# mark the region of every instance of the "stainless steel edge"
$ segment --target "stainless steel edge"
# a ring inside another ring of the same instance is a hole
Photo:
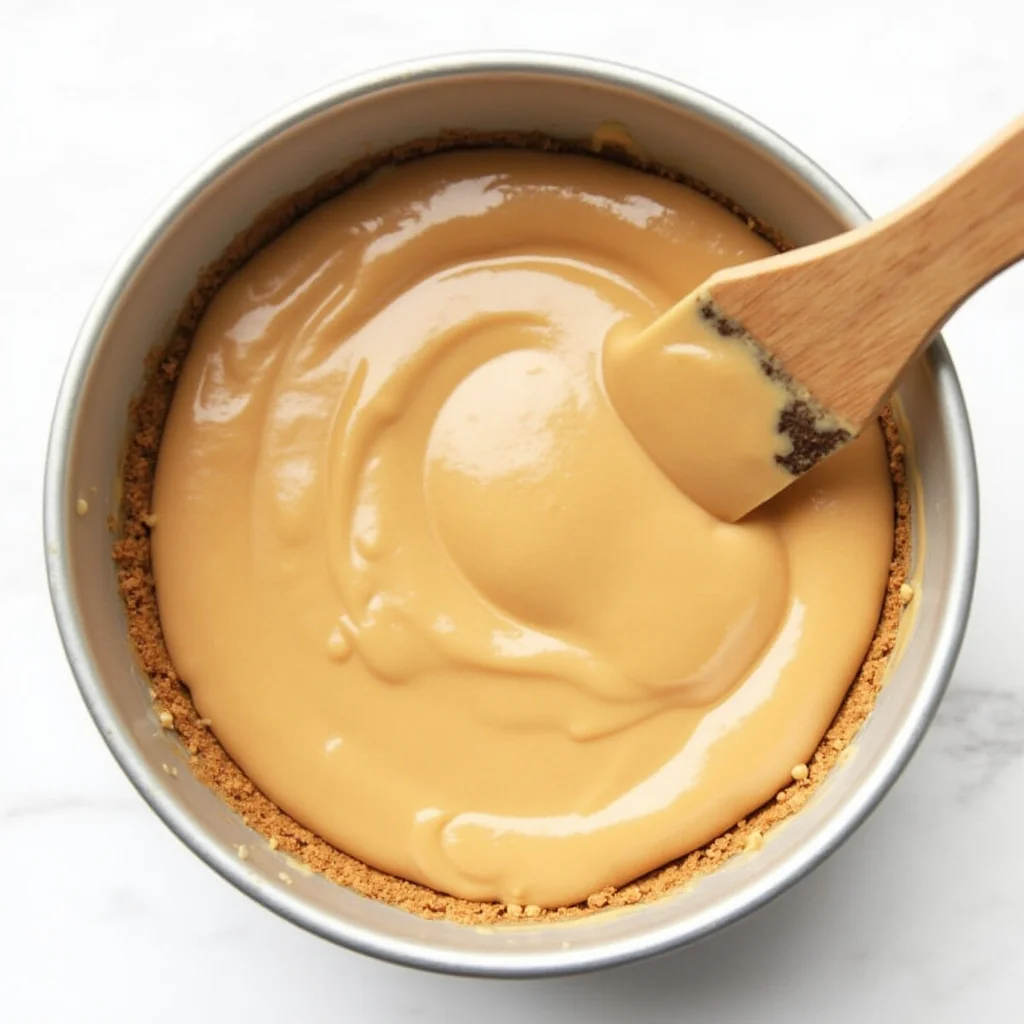
[[[236,858],[209,837],[186,812],[166,798],[164,785],[121,730],[98,671],[69,578],[69,521],[72,498],[68,473],[78,401],[88,381],[94,350],[123,289],[167,227],[197,194],[252,151],[316,113],[376,91],[436,78],[490,72],[560,76],[621,85],[699,114],[753,142],[852,224],[866,218],[863,210],[815,163],[765,126],[708,95],[658,76],[621,65],[568,55],[510,52],[456,54],[394,65],[337,83],[279,111],[236,138],[186,180],[155,213],[117,263],[87,315],[74,346],[58,396],[47,453],[44,490],[44,531],[46,566],[55,615],[67,656],[85,703],[111,751],[144,799],[185,844],[233,885],[295,924],[350,949],[416,967],[475,976],[520,977],[580,972],[658,954],[716,931],[776,897],[829,855],[865,819],[898,776],[927,729],[948,683],[966,627],[977,559],[978,503],[976,470],[966,410],[950,357],[941,339],[928,352],[940,404],[950,413],[955,515],[951,575],[937,643],[912,710],[868,779],[815,839],[753,887],[740,890],[685,927],[672,922],[632,940],[613,943],[600,950],[554,949],[532,954],[460,954],[457,959],[425,942],[402,942],[305,905],[289,892],[260,885]]]

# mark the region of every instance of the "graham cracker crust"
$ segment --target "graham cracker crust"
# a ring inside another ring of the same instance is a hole
[[[126,608],[129,635],[148,678],[160,725],[175,732],[188,752],[191,772],[275,848],[338,884],[427,918],[481,925],[525,919],[558,921],[579,917],[603,908],[628,906],[661,898],[713,871],[740,852],[759,849],[767,831],[799,810],[847,750],[875,703],[897,635],[902,611],[912,592],[907,581],[911,555],[910,504],[904,450],[892,412],[887,407],[880,416],[887,447],[895,501],[894,542],[889,579],[879,624],[865,659],[831,725],[808,764],[794,768],[794,779],[771,800],[710,843],[618,889],[609,887],[578,904],[552,910],[458,899],[375,869],[338,850],[288,816],[259,791],[229,756],[193,706],[186,683],[177,676],[163,639],[151,566],[150,531],[154,526],[150,503],[162,430],[180,372],[195,331],[214,293],[252,254],[284,232],[307,211],[382,168],[446,150],[491,147],[576,153],[613,160],[694,188],[745,221],[749,228],[783,251],[791,247],[784,238],[724,196],[688,176],[644,160],[616,145],[597,146],[590,140],[561,140],[539,133],[473,133],[452,131],[370,155],[274,204],[232,242],[218,260],[201,271],[166,345],[157,347],[147,364],[147,383],[129,409],[127,447],[123,465],[119,531],[113,549],[120,591]]]

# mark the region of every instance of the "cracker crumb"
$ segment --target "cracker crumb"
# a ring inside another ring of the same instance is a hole
[[[758,852],[763,846],[763,835],[760,831],[754,830],[749,833],[746,838],[745,849],[746,852]]]
[[[915,595],[914,587],[910,584],[904,581],[899,588],[899,596],[903,605],[909,604]]]
[[[809,776],[809,770],[807,764],[801,763],[794,766],[791,771],[792,778],[796,781],[801,782],[807,780]]]
[[[285,872],[283,871],[278,873],[278,877],[281,882],[289,886],[293,884],[290,876]]]
[[[178,771],[177,767],[163,763],[162,766],[163,771],[169,776],[173,778],[178,778]]]
[[[525,916],[528,918],[537,918],[541,916],[542,910],[538,905],[527,905],[524,910]]]
[[[596,909],[602,908],[608,904],[608,896],[602,892],[591,894],[586,901],[589,908]]]
[[[313,871],[364,896],[381,900],[426,918],[475,925],[491,923],[508,918],[505,903],[484,903],[452,897],[375,869],[337,849],[290,818],[257,789],[219,744],[208,720],[199,717],[186,685],[178,678],[164,643],[152,575],[150,533],[144,517],[151,514],[153,479],[162,431],[178,377],[195,332],[213,297],[236,269],[315,206],[380,169],[445,150],[490,147],[585,152],[589,144],[563,141],[538,133],[447,133],[404,144],[388,152],[373,154],[273,205],[230,243],[220,258],[201,272],[165,347],[153,353],[147,364],[148,381],[130,408],[119,517],[110,517],[116,531],[113,552],[131,640],[154,692],[153,703],[170,712],[178,736],[198,753],[190,761],[195,777],[215,791],[242,820],[261,835],[287,837],[288,849]],[[814,777],[799,789],[801,800],[771,801],[751,812],[723,836],[648,874],[642,881],[646,888],[605,888],[609,908],[654,900],[687,888],[754,843],[759,846],[765,832],[789,817],[833,768],[869,714],[882,685],[904,608],[899,581],[906,579],[910,564],[910,499],[903,447],[892,411],[886,408],[879,417],[885,436],[894,491],[895,521],[892,567],[880,620],[866,656],[814,757]],[[783,250],[792,247],[725,197],[669,169],[624,155],[608,154],[615,160],[695,188],[749,222],[752,229]],[[588,901],[548,912],[545,919],[569,920],[597,911]]]
[[[523,912],[522,906],[513,903],[506,905],[505,910],[506,916],[512,918],[518,918],[522,916]]]
[[[268,840],[268,845],[270,850],[276,850],[280,844],[276,836],[271,836]]]
[[[86,515],[89,510],[89,505],[87,500],[83,497],[79,497],[76,502],[75,506],[76,514],[81,517]]]
[[[245,861],[249,859],[250,855],[250,851],[248,845],[242,844],[237,847],[237,855],[240,860]]]
[[[140,515],[141,522],[146,526],[151,529],[157,525],[158,517],[155,513],[149,512]]]
[[[167,730],[174,730],[174,716],[168,710],[161,710],[158,717],[160,726]]]
[[[782,790],[777,793],[775,798],[778,803],[784,803],[788,798],[788,794],[786,790]]]

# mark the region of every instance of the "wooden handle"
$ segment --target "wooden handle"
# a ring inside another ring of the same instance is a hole
[[[956,170],[907,205],[878,220],[831,239],[762,262],[725,270],[711,278],[707,285],[722,313],[740,322],[822,405],[859,427],[886,398],[901,370],[967,296],[1004,268],[1024,256],[1024,116]]]

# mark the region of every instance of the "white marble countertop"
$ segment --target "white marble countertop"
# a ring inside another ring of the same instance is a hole
[[[529,0],[500,5],[450,1],[369,3],[182,0],[159,6],[132,0],[5,0],[0,15],[0,257],[2,522],[0,685],[4,720],[0,799],[0,1015],[5,1021],[471,1021],[905,1021],[1024,1020],[1024,709],[1021,651],[1024,550],[1020,409],[1024,398],[1024,265],[1008,272],[957,314],[947,330],[975,427],[982,483],[983,545],[973,620],[956,675],[937,722],[905,775],[866,826],[811,878],[748,920],[697,947],[645,964],[576,979],[511,983],[440,978],[371,961],[306,935],[235,892],[181,846],[146,808],[109,755],[84,710],[60,649],[44,582],[40,520],[41,466],[52,401],[75,330],[108,268],[140,223],[171,188],[216,146],[266,112],[334,78],[390,60],[467,47],[534,47],[587,53],[645,66],[720,95],[771,125],[817,159],[873,211],[884,211],[941,173],[1024,106],[1024,6],[1015,0],[930,3],[900,0],[681,3]]]

